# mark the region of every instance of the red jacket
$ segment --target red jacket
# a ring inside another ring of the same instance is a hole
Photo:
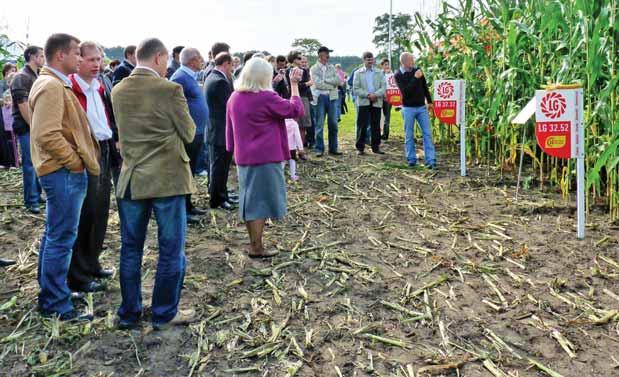
[[[75,74],[70,74],[69,78],[72,84],[72,89],[84,111],[87,112],[87,99],[75,77]],[[110,120],[109,111],[105,104],[105,96],[103,84],[99,81],[100,86],[98,91],[104,104],[106,115],[108,127],[112,128],[110,124]]]

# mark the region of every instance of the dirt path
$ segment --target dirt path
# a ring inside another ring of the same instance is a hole
[[[356,156],[347,144],[344,158],[313,159],[301,165],[301,181],[289,188],[289,217],[284,221],[267,227],[267,244],[279,248],[282,254],[270,262],[248,260],[244,253],[246,234],[235,213],[211,211],[200,226],[190,228],[187,244],[188,267],[182,304],[198,310],[201,321],[190,327],[154,333],[145,325],[142,331],[124,332],[113,329],[112,320],[121,298],[117,275],[110,282],[108,292],[93,295],[95,322],[87,326],[68,326],[42,320],[33,310],[36,300],[36,251],[44,217],[27,215],[20,209],[5,206],[0,216],[0,256],[19,256],[20,265],[0,272],[0,306],[16,296],[16,304],[0,313],[0,374],[13,376],[44,375],[107,376],[224,376],[231,375],[266,376],[401,376],[426,375],[463,376],[550,376],[619,376],[619,227],[609,225],[603,212],[590,215],[587,241],[575,240],[574,205],[554,193],[526,192],[518,203],[513,202],[513,183],[481,168],[470,168],[471,178],[459,178],[457,161],[440,154],[440,171],[410,170],[400,164],[401,139],[387,144],[387,156]],[[156,262],[156,239],[151,226],[143,271],[145,304],[149,305]],[[120,243],[117,212],[113,212],[103,265],[117,266]],[[21,198],[18,172],[3,173],[1,204],[19,204]],[[206,204],[204,183],[198,201]]]

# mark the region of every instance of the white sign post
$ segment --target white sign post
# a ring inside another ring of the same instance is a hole
[[[460,164],[461,176],[466,176],[466,114],[465,110],[466,88],[466,82],[463,80],[436,80],[434,83],[434,112],[441,122],[448,124],[454,124],[459,126],[460,130]]]

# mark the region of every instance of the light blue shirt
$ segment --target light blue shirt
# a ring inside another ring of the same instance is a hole
[[[178,68],[187,74],[194,79],[197,80],[197,72],[194,71],[188,67],[183,65],[180,66],[182,67]]]
[[[374,78],[374,73],[373,68],[367,69],[367,67],[366,66],[365,76],[367,85],[367,89],[369,94],[373,94],[375,92],[374,81],[373,76]]]
[[[69,78],[65,75],[59,71],[49,66],[45,66],[53,73],[64,82],[65,86],[72,87],[72,84]]]
[[[408,70],[402,66],[400,68],[401,73],[404,74],[408,72],[411,72],[412,70],[413,69],[409,70]]]

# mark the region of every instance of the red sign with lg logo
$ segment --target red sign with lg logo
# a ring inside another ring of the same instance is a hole
[[[562,93],[556,92],[549,92],[544,94],[539,103],[539,110],[542,120],[538,116],[536,127],[536,137],[541,148],[549,155],[560,158],[571,158],[572,153],[571,138],[571,119],[564,119],[567,111],[568,100]]]
[[[456,90],[453,83],[449,81],[441,81],[435,85],[435,91],[434,112],[436,117],[442,122],[446,124],[457,124],[457,101]]]

